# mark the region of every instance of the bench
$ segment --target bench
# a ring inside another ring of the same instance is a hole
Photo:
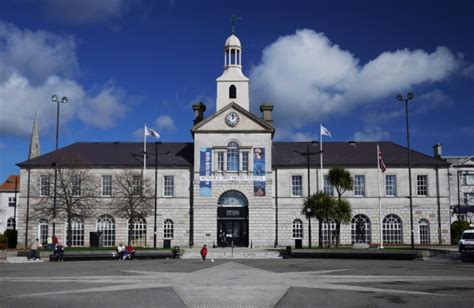
[[[118,260],[111,252],[107,253],[69,253],[66,251],[63,257],[63,261],[86,261],[109,260]],[[160,259],[173,258],[173,253],[168,251],[158,252],[143,252],[137,251],[135,254],[136,259],[140,260],[149,259]],[[49,261],[57,261],[56,255],[50,253],[49,257]]]

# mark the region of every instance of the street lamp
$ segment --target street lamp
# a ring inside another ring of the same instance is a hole
[[[308,219],[308,245],[310,249],[312,247],[311,242],[311,214],[312,210],[309,206],[306,210],[307,215]]]
[[[404,98],[402,95],[397,95],[396,99],[401,102],[405,102],[406,127],[407,143],[408,170],[409,174],[409,195],[410,213],[410,217],[411,239],[411,249],[414,249],[414,234],[413,215],[413,211],[412,190],[412,186],[411,163],[411,154],[410,143],[409,128],[408,105],[408,101],[413,99],[414,97],[413,93],[409,92]]]
[[[56,139],[55,150],[58,150],[59,132],[59,121],[60,107],[60,103],[67,103],[68,101],[68,97],[64,96],[60,100],[58,96],[59,95],[54,94],[51,98],[53,102],[57,103],[56,132]],[[56,213],[57,193],[57,162],[53,163],[54,169],[54,186],[53,207],[53,221],[52,236],[55,237],[55,225]]]

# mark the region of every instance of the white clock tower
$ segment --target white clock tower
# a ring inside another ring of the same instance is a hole
[[[224,72],[217,80],[217,96],[216,103],[217,101],[216,112],[230,103],[234,102],[242,107],[249,112],[249,79],[242,73],[242,49],[241,42],[233,32],[227,39],[225,43],[224,64]]]

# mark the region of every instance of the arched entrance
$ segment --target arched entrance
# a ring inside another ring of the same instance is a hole
[[[217,242],[219,247],[229,247],[233,245],[236,247],[248,247],[248,201],[244,194],[235,190],[231,190],[222,194],[218,199],[217,218],[217,235],[218,237]]]

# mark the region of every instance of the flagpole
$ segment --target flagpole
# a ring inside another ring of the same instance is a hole
[[[379,211],[379,223],[380,223],[379,227],[380,239],[380,244],[379,249],[383,249],[383,225],[381,211],[381,206],[382,208],[381,202],[380,183],[380,151],[378,143],[377,145],[377,167],[378,187],[378,191]]]
[[[146,150],[146,139],[147,131],[146,124],[145,122],[144,129],[144,158],[143,163],[144,161],[143,170],[143,178],[145,177],[146,165],[146,157],[147,159]]]
[[[323,174],[323,160],[322,143],[322,125],[320,122],[320,190],[322,193],[324,185],[323,180],[324,179]]]

